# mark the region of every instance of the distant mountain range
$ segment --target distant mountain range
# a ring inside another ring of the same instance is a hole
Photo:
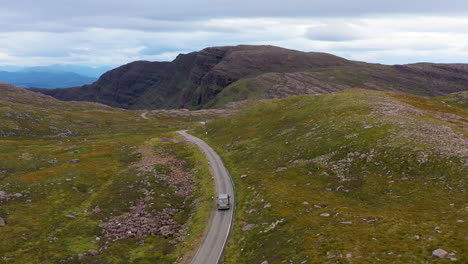
[[[303,52],[271,46],[241,46],[214,47],[187,54],[180,54],[173,62],[160,62],[138,61],[127,64],[105,73],[93,84],[70,88],[49,90],[45,89],[32,89],[62,100],[74,100],[98,102],[116,107],[136,109],[187,108],[195,109],[221,107],[228,103],[248,99],[281,98],[293,95],[308,94],[320,94],[352,88],[361,88],[405,93],[426,96],[437,96],[467,90],[468,84],[468,64],[434,64],[426,63],[392,66],[351,61],[327,53]]]
[[[0,66],[0,82],[10,83],[17,86],[25,88],[37,87],[40,88],[62,88],[79,86],[92,83],[98,79],[101,75],[109,69],[109,67],[92,67],[72,65],[60,65],[55,65],[29,67],[11,66]]]
[[[106,66],[98,67],[93,67],[74,65],[68,65],[54,64],[56,65],[27,67],[16,71],[29,72],[69,72],[78,74],[83,76],[90,77],[98,78],[104,73],[111,69],[111,67],[104,67]]]
[[[6,72],[2,71],[4,72],[0,72],[0,82],[4,82],[12,84],[16,86],[25,88],[36,87],[51,89],[52,88],[58,88],[78,86],[93,83],[97,78],[84,76],[71,72],[43,72],[39,71],[23,72]]]

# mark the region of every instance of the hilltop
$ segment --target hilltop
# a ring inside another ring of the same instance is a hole
[[[376,90],[393,91],[424,96],[438,96],[465,90],[468,84],[468,66],[463,64],[419,64],[390,66],[351,61],[327,53],[303,52],[271,46],[257,46],[242,45],[238,46],[214,47],[187,54],[180,54],[173,62],[158,62],[136,61],[107,72],[95,83],[78,87],[51,90],[37,89],[33,90],[64,100],[93,101],[116,107],[131,109],[160,109],[189,108],[194,109],[223,107],[226,103],[250,99],[282,98],[293,95],[327,93],[357,87]]]

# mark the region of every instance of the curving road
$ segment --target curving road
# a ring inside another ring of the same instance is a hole
[[[199,146],[203,151],[207,157],[211,166],[216,185],[216,189],[217,193],[228,193],[231,197],[231,209],[222,211],[218,210],[214,207],[213,210],[214,211],[208,231],[202,244],[193,258],[191,264],[216,264],[220,262],[227,242],[233,221],[233,215],[235,207],[235,203],[234,188],[232,180],[220,157],[216,153],[209,145],[202,140],[189,134],[184,131],[178,131],[177,133],[185,137],[189,141]]]

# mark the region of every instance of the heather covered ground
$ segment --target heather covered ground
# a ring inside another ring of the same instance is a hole
[[[198,129],[197,134],[204,137],[221,155],[234,178],[238,194],[236,222],[233,235],[226,254],[226,263],[349,263],[431,263],[436,260],[431,256],[433,251],[441,247],[450,254],[442,262],[466,262],[466,222],[467,218],[466,187],[468,148],[467,132],[466,92],[443,97],[429,98],[375,91],[353,89],[324,95],[291,97],[279,100],[267,100],[249,107],[232,116],[209,123],[205,129]]]

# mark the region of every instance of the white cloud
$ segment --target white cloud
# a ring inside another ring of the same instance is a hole
[[[383,63],[407,63],[421,61],[448,62],[468,62],[468,18],[452,16],[395,15],[375,16],[368,15],[361,17],[306,17],[296,18],[262,17],[198,18],[194,20],[152,20],[148,18],[139,18],[123,17],[118,22],[112,17],[86,17],[85,22],[80,22],[80,18],[70,18],[67,23],[62,25],[56,24],[53,30],[43,30],[48,22],[28,31],[20,30],[0,30],[0,66],[11,64],[16,65],[75,64],[116,66],[136,60],[171,60],[181,52],[195,51],[210,46],[246,44],[268,44],[306,51],[318,51],[332,53],[349,59]]]

